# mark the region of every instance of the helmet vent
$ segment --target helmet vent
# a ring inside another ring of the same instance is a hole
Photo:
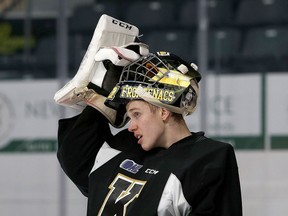
[[[186,74],[188,71],[187,65],[186,67],[184,64],[180,64],[177,68],[182,74]]]

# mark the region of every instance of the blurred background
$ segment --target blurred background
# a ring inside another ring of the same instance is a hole
[[[198,109],[192,116],[186,119],[192,131],[204,130],[207,136],[227,142],[234,146],[238,161],[243,200],[244,216],[286,216],[288,212],[288,126],[288,92],[286,88],[288,81],[288,0],[161,0],[156,1],[148,0],[0,0],[0,188],[0,216],[49,216],[77,216],[86,214],[86,200],[61,170],[56,159],[58,119],[75,115],[77,111],[58,107],[53,100],[55,92],[74,76],[87,49],[100,16],[106,14],[138,27],[141,35],[140,39],[149,45],[151,51],[171,51],[187,61],[196,63],[202,75],[200,103]]]

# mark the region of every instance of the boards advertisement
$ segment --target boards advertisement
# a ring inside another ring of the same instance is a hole
[[[237,149],[263,149],[267,148],[278,149],[288,149],[288,92],[285,87],[288,82],[288,74],[270,74],[265,76],[256,74],[207,76],[206,82],[207,90],[206,112],[207,122],[205,132],[207,136],[223,141],[228,142]],[[55,103],[53,98],[55,93],[59,88],[59,83],[55,80],[6,80],[0,82],[0,152],[51,152],[56,151],[57,145],[57,133],[58,121],[60,117],[59,112],[60,106]],[[191,116],[186,117],[187,124],[191,131],[197,131],[201,130],[201,91],[200,93],[199,106]],[[68,111],[73,115],[74,111],[69,107]]]

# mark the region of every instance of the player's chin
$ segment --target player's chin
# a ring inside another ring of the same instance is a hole
[[[144,151],[149,151],[153,148],[152,145],[150,145],[146,143],[142,143],[141,146]]]

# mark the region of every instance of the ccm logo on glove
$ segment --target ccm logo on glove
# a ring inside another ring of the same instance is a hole
[[[120,26],[121,27],[125,27],[123,28],[131,30],[132,29],[132,25],[130,25],[124,22],[122,22],[118,20],[113,19],[112,22],[112,23]]]

